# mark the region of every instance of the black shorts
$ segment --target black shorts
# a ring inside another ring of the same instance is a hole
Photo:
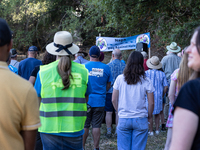
[[[92,107],[90,112],[87,113],[87,117],[84,128],[89,128],[91,123],[92,127],[93,128],[100,128],[103,120],[104,118],[104,109],[106,108],[102,107]]]
[[[112,102],[112,93],[107,93],[106,96],[105,109],[105,111],[109,112],[113,112],[114,108]]]

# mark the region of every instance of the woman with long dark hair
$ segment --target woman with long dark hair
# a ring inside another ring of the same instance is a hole
[[[136,150],[145,150],[148,134],[148,119],[151,120],[154,107],[154,95],[153,97],[154,88],[149,78],[145,76],[145,72],[143,66],[143,55],[139,52],[135,51],[130,54],[123,74],[118,76],[114,84],[113,88],[113,92],[112,99],[113,105],[116,111],[118,111],[119,118],[117,130],[117,140],[118,150],[124,149],[129,150],[133,149]],[[145,95],[147,95],[148,99],[148,112],[146,106]]]
[[[200,114],[200,27],[198,27],[195,31],[191,39],[189,47],[187,48],[186,53],[188,53],[188,64],[187,62],[188,67],[193,69],[194,71],[190,79],[192,79],[191,80],[184,84],[179,93],[175,103],[174,104],[174,116],[173,129],[172,140],[170,148],[170,150],[191,150],[189,149],[195,150],[200,149],[200,120],[199,122]]]

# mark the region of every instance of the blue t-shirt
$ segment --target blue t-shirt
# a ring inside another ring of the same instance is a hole
[[[23,60],[19,63],[19,65],[18,74],[22,77],[27,80],[29,80],[29,78],[31,74],[31,73],[36,66],[41,65],[42,65],[42,61],[39,60],[34,58],[27,58]]]
[[[18,74],[18,69],[15,67],[11,65],[8,65],[9,69],[13,72],[17,74]]]
[[[111,73],[110,68],[109,66],[100,62],[97,62],[91,61],[87,63],[86,62],[85,66],[88,70],[89,74],[89,82],[91,85],[92,89],[92,93],[89,95],[89,99],[88,104],[92,107],[103,107],[105,106],[106,92],[106,87],[108,82],[112,82],[112,77]]]
[[[120,61],[125,64],[127,63],[123,60]]]

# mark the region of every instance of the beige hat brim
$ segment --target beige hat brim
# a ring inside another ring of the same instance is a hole
[[[171,46],[166,46],[167,50],[173,52],[177,53],[178,52],[182,49],[178,46],[176,47],[179,49],[175,50],[173,50],[169,47]]]
[[[158,69],[162,68],[162,63],[159,62],[159,64],[155,66],[156,65],[152,65],[150,62],[150,59],[148,59],[146,63],[147,67],[151,69]]]
[[[69,55],[64,49],[59,52],[57,52],[55,51],[59,48],[54,46],[54,42],[51,43],[46,46],[46,48],[47,52],[53,55],[61,55],[59,56]],[[68,48],[68,49],[72,54],[76,54],[79,50],[79,47],[76,45],[72,43],[72,47]]]

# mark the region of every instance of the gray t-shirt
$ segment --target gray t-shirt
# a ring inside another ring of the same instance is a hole
[[[177,54],[172,53],[168,55],[163,57],[162,61],[161,59],[162,67],[162,68],[165,74],[169,84],[170,84],[171,80],[170,77],[171,79],[171,75],[178,67],[179,69],[179,63],[180,65],[181,58],[176,55]]]
[[[118,112],[119,118],[127,118],[148,117],[148,113],[147,110],[145,97],[146,93],[153,93],[155,89],[154,89],[153,85],[148,77],[145,79],[142,78],[142,83],[140,82],[134,85],[128,85],[124,79],[124,75],[122,74],[123,75],[119,75],[116,80],[113,87],[115,90],[119,90],[118,108]]]

